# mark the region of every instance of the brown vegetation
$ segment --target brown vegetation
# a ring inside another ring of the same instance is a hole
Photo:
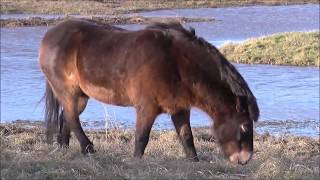
[[[14,124],[0,125],[1,155],[1,179],[115,179],[223,179],[227,178],[238,179],[271,179],[317,179],[319,174],[319,160],[320,156],[319,145],[319,139],[303,137],[284,136],[278,137],[267,135],[256,135],[254,140],[255,142],[255,153],[253,159],[246,165],[233,165],[227,162],[220,151],[216,142],[209,137],[208,129],[203,128],[193,129],[195,140],[195,144],[198,151],[200,162],[195,163],[185,160],[183,150],[177,139],[174,131],[152,131],[150,141],[143,159],[137,159],[132,157],[134,135],[132,130],[113,130],[106,132],[93,131],[87,132],[91,140],[94,142],[97,153],[86,156],[81,155],[79,147],[73,136],[70,149],[60,149],[56,144],[48,146],[45,142],[45,131],[41,124],[31,128],[27,128]]]
[[[88,19],[94,21],[104,24],[113,24],[111,25],[120,24],[150,24],[154,22],[168,22],[173,21],[182,23],[195,22],[201,22],[212,21],[215,19],[209,18],[197,18],[175,17],[154,17],[132,16],[128,16],[106,17],[98,17],[93,16],[89,17],[84,17],[84,19]],[[67,19],[72,18],[67,16],[68,17],[62,18],[52,18],[50,19],[38,17],[32,17],[25,19],[0,19],[0,27],[12,27],[33,26],[49,26],[58,24],[58,23]]]

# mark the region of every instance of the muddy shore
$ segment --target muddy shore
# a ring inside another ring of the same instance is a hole
[[[100,17],[93,16],[89,17],[82,17],[82,19],[85,19],[103,24],[119,25],[128,24],[150,24],[156,22],[173,22],[171,21],[183,23],[196,22],[203,22],[214,21],[214,19],[212,18],[197,18],[175,17],[147,17],[137,16],[129,17],[125,16],[111,17]],[[49,18],[35,17],[31,17],[24,19],[0,19],[0,27],[2,28],[7,27],[5,28],[12,27],[19,27],[42,26],[50,26],[58,24],[58,23],[71,18],[75,18],[76,17],[66,16],[67,17],[57,18]]]

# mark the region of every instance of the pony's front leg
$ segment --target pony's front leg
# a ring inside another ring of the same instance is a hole
[[[134,157],[136,157],[141,158],[148,143],[149,137],[150,132],[155,119],[159,113],[159,108],[155,107],[151,105],[144,105],[146,106],[141,106],[137,107],[136,113],[137,113],[136,125],[135,140]]]
[[[199,161],[198,157],[197,156],[194,144],[192,132],[190,124],[190,110],[182,110],[172,115],[171,117],[177,133],[182,144],[187,158],[193,161]]]

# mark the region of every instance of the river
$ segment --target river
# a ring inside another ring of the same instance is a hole
[[[234,64],[244,77],[257,98],[261,113],[260,121],[256,125],[257,133],[269,132],[273,134],[283,134],[287,133],[296,135],[319,136],[319,68],[313,67],[302,67]],[[227,8],[182,9],[153,11],[137,14],[145,16],[172,16],[205,17],[215,18],[217,21],[190,23],[184,25],[194,27],[197,34],[218,47],[227,42],[237,42],[252,38],[280,32],[297,31],[309,31],[319,29],[319,5],[297,5],[295,6],[262,6]],[[39,102],[44,92],[44,78],[39,69],[37,62],[37,51],[40,41],[48,27],[22,27],[18,28],[1,28],[1,122],[11,122],[17,120],[43,120],[43,102]],[[86,109],[81,118],[86,128],[103,128],[105,124],[105,118],[110,119],[118,125],[125,127],[133,127],[135,117],[134,108],[104,105],[94,100],[90,100]],[[198,110],[193,109],[191,117],[191,123],[193,127],[209,125],[211,121],[206,115]],[[168,115],[162,115],[156,119],[155,128],[160,129],[173,128]],[[122,25],[121,27],[133,30],[142,28],[142,25]]]

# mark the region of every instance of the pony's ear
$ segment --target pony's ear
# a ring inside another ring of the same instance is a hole
[[[247,100],[245,96],[237,96],[236,99],[236,108],[237,112],[246,112],[248,108],[247,107]]]
[[[257,122],[259,117],[260,113],[256,100],[255,99],[250,103],[249,103],[248,107],[248,111],[252,120],[255,122]]]

